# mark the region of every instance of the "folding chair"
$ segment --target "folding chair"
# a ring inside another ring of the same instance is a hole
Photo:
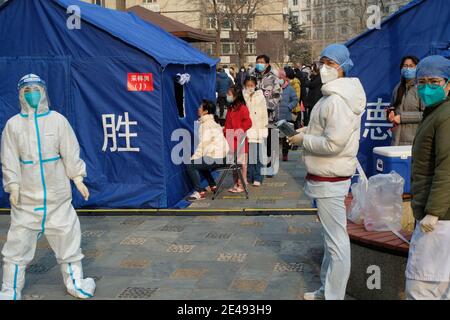
[[[222,188],[226,178],[230,172],[236,173],[244,188],[246,195],[246,199],[249,200],[249,193],[247,185],[243,179],[242,170],[242,164],[238,164],[238,156],[241,152],[245,145],[246,139],[248,135],[244,134],[239,143],[237,148],[237,152],[233,156],[233,164],[226,164],[222,167],[219,168],[215,171],[223,171],[219,180],[216,191],[213,196],[211,200],[215,200],[219,194]]]

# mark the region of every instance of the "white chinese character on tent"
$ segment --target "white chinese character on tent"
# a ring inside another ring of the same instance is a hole
[[[106,114],[102,115],[102,120],[104,135],[104,142],[102,150],[104,152],[106,152],[110,139],[113,145],[109,148],[111,152],[140,152],[140,148],[133,148],[131,145],[131,138],[137,137],[137,133],[130,132],[130,126],[136,126],[138,121],[130,121],[128,112],[124,112],[124,121],[122,115],[119,115],[118,118],[117,125],[115,119],[115,114]],[[125,138],[125,147],[118,147],[117,142],[118,138]],[[120,132],[120,128],[124,127],[124,132]]]
[[[367,103],[367,113],[366,122],[364,125],[365,129],[363,135],[364,139],[368,137],[370,132],[370,139],[376,141],[384,141],[393,136],[390,128],[392,128],[392,124],[387,122],[386,113],[385,108],[390,106],[390,103],[383,103],[381,98],[375,103]],[[388,130],[384,132],[381,128],[388,128]]]

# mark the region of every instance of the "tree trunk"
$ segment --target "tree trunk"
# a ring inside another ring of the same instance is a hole
[[[221,54],[221,27],[218,21],[219,26],[216,30],[216,42],[215,40],[216,46],[216,57],[219,58],[220,58]]]

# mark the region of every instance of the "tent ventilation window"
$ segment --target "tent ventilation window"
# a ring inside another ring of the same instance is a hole
[[[175,80],[174,86],[175,92],[176,103],[178,111],[178,114],[180,118],[184,118],[186,117],[185,110],[185,87],[182,85],[178,83],[179,82]]]

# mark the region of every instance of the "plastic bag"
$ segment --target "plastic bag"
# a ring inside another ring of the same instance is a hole
[[[364,216],[364,224],[367,231],[391,231],[395,233],[401,230],[402,211],[404,183],[404,179],[399,174],[393,171],[389,174],[379,174],[372,177],[368,180],[368,195],[363,212]]]
[[[350,208],[350,212],[348,216],[349,220],[357,224],[362,224],[364,219],[364,213],[366,209],[367,205],[368,191],[368,180],[359,162],[357,164],[357,170],[359,174],[358,182],[352,185],[351,189],[353,198]]]

